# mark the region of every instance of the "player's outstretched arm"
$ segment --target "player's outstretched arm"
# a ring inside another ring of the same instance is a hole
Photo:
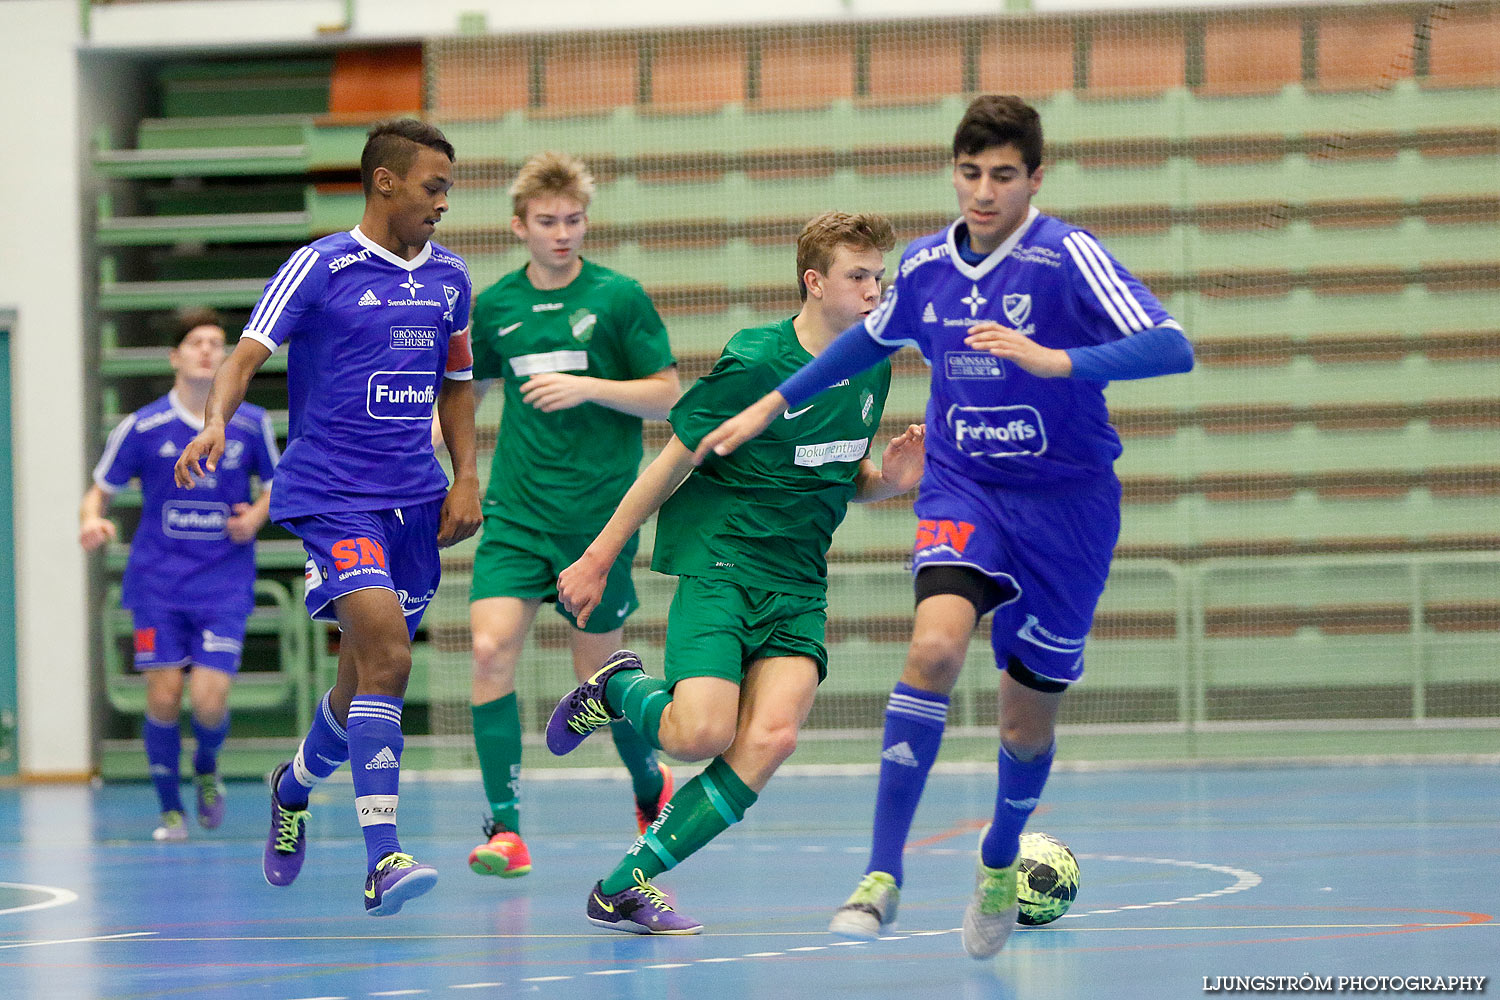
[[[104,516],[109,500],[108,494],[96,483],[85,494],[81,502],[79,511],[80,525],[79,541],[82,548],[90,552],[117,537],[116,525]]]
[[[231,354],[220,367],[214,379],[207,402],[204,429],[184,448],[175,465],[174,474],[176,486],[191,489],[194,485],[194,478],[204,476],[204,463],[209,473],[215,471],[225,448],[225,428],[228,421],[244,400],[250,380],[270,356],[270,349],[249,337],[241,337]]]
[[[874,502],[903,494],[916,487],[923,473],[925,461],[925,424],[913,424],[889,442],[882,455],[881,465],[877,468],[868,458],[862,462],[856,481],[856,492],[853,498],[854,502],[863,503]]]
[[[694,466],[693,454],[673,435],[655,459],[642,472],[621,501],[615,513],[578,560],[563,570],[558,581],[558,600],[576,617],[579,627],[584,626],[602,596],[607,574],[627,542],[650,516],[657,511],[690,474]]]
[[[749,407],[720,425],[706,435],[692,455],[693,465],[701,464],[710,451],[720,456],[727,456],[736,450],[739,446],[761,434],[779,416],[787,410],[787,401],[779,391],[773,390]]]
[[[475,423],[475,395],[472,382],[468,380],[444,379],[438,396],[437,414],[443,438],[447,444],[452,463],[454,479],[442,506],[437,539],[439,546],[448,546],[472,536],[479,528],[482,521],[477,470]]]

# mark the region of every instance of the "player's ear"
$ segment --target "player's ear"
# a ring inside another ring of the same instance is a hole
[[[1029,181],[1030,193],[1034,196],[1038,191],[1042,183],[1045,169],[1045,165],[1040,165],[1030,174]]]
[[[511,230],[516,237],[523,240],[526,238],[527,233],[525,221],[521,216],[513,215],[510,221],[510,226]]]
[[[801,276],[808,293],[808,298],[816,298],[821,300],[823,293],[824,276],[814,268],[807,268]]]
[[[384,166],[376,166],[372,175],[372,186],[373,190],[388,197],[394,192],[398,179],[390,169]]]

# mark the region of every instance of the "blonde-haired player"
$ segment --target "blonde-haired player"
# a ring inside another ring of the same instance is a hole
[[[542,152],[526,161],[510,189],[514,211],[510,229],[528,250],[528,262],[477,296],[473,317],[476,389],[482,394],[495,379],[502,382],[505,404],[487,494],[470,596],[473,649],[472,707],[475,741],[491,815],[485,826],[486,841],[469,855],[474,872],[512,878],[531,871],[530,853],[521,837],[517,793],[521,768],[521,737],[515,676],[526,637],[542,602],[555,602],[557,574],[578,557],[604,524],[632,483],[642,457],[642,419],[664,419],[682,392],[664,324],[639,282],[580,257],[595,183],[583,161],[564,153]],[[632,535],[610,571],[603,608],[584,628],[558,604],[569,626],[569,642],[577,678],[586,678],[621,642],[623,624],[638,605],[630,574],[637,541]],[[638,830],[654,820],[672,793],[672,777],[650,747],[625,725],[615,728],[615,744],[632,780]]]

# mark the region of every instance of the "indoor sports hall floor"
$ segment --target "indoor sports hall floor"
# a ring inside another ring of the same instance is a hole
[[[775,781],[744,823],[660,881],[707,930],[692,938],[642,938],[593,928],[583,920],[584,896],[632,839],[633,821],[623,780],[536,780],[525,785],[527,831],[536,871],[514,882],[472,876],[464,857],[479,835],[480,791],[470,783],[407,782],[400,807],[404,845],[442,871],[438,887],[394,918],[372,919],[362,914],[363,853],[346,784],[326,785],[315,800],[309,863],[295,886],[277,890],[263,883],[259,863],[267,810],[263,785],[231,785],[229,816],[222,829],[170,847],[149,841],[153,805],[149,786],[0,789],[0,998],[475,998],[507,997],[710,998],[1160,998],[1210,995],[1237,976],[1328,978],[1326,995],[1352,992],[1338,977],[1414,977],[1404,995],[1424,977],[1487,976],[1486,993],[1500,990],[1500,768],[1431,765],[1057,772],[1033,826],[1068,841],[1080,858],[1083,887],[1070,915],[1050,927],[1020,930],[996,960],[976,963],[961,952],[957,929],[971,882],[975,829],[989,810],[993,774],[934,774],[913,834],[899,927],[879,942],[844,943],[823,932],[829,916],[862,872],[874,777],[784,775]]]

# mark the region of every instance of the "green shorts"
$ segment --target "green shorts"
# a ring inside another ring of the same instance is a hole
[[[824,643],[826,624],[826,596],[809,597],[743,587],[722,579],[681,576],[670,608],[665,640],[665,677],[671,685],[690,677],[718,676],[740,685],[749,666],[759,659],[781,656],[803,656],[815,661],[821,682],[827,675],[827,655]]]
[[[482,535],[475,557],[469,601],[505,597],[557,602],[557,580],[560,572],[577,559],[597,535],[593,532],[582,534],[542,534],[500,516],[486,515]],[[639,540],[633,536],[609,571],[602,599],[582,631],[589,633],[607,633],[620,627],[639,606],[631,571]],[[576,619],[558,602],[556,611],[577,628]]]

